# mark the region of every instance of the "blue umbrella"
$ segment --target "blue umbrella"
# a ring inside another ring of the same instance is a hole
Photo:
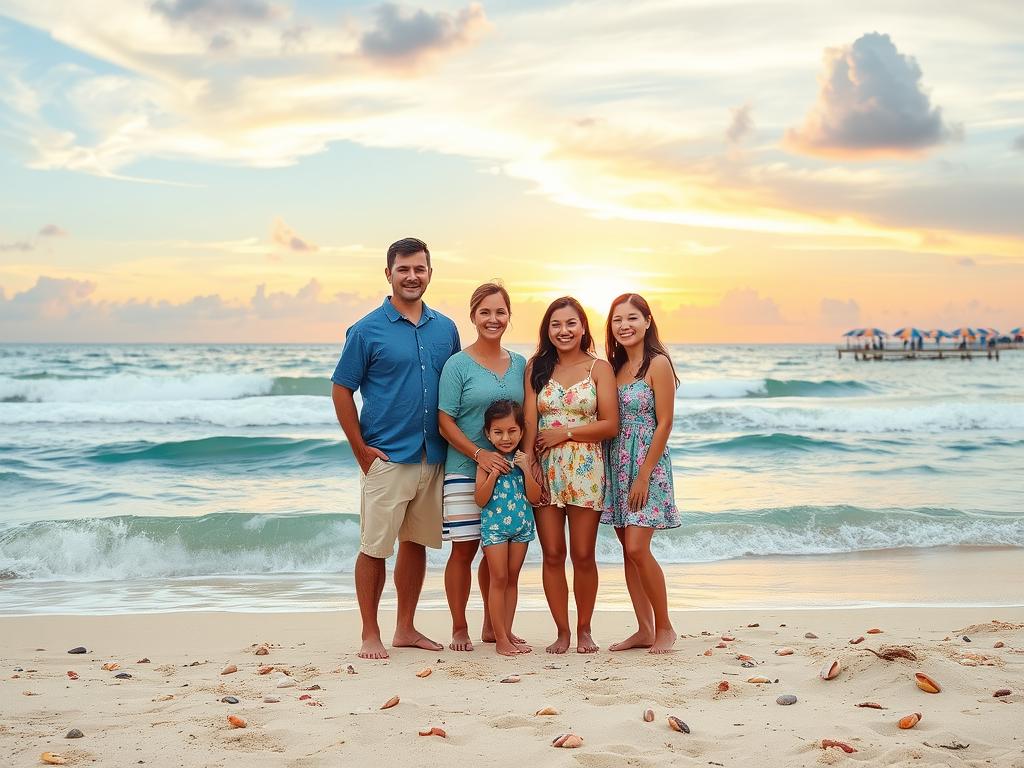
[[[904,327],[894,332],[893,336],[897,338],[910,339],[922,338],[925,334],[917,328],[909,327]]]

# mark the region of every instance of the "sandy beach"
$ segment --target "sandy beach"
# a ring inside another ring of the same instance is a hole
[[[6,766],[35,766],[43,752],[60,752],[72,766],[315,766],[383,763],[396,766],[505,765],[656,766],[807,766],[843,764],[914,766],[1024,766],[1024,739],[1020,734],[1024,697],[1024,608],[867,608],[842,610],[682,611],[672,614],[680,637],[674,654],[655,658],[641,651],[555,656],[537,652],[514,659],[498,658],[488,645],[469,653],[396,650],[388,662],[365,662],[354,655],[359,622],[353,612],[290,614],[183,613],[124,616],[1,617],[0,753]],[[632,616],[623,612],[597,612],[594,635],[604,646],[628,633]],[[543,612],[522,612],[516,631],[540,646],[551,638],[550,618]],[[448,617],[443,611],[422,611],[419,626],[437,639],[445,638]],[[918,659],[888,661],[873,654],[890,646],[904,647]],[[576,750],[550,746],[560,733],[577,733],[584,741]],[[940,683],[941,693],[927,694],[914,683],[918,671]],[[824,681],[818,673],[833,658],[843,667],[835,678]],[[915,727],[901,731],[896,722],[912,712],[924,716]],[[687,723],[691,733],[674,732],[666,722],[671,715]],[[821,747],[823,738],[845,742],[857,752]],[[417,735],[431,726],[445,730],[446,737]],[[246,728],[231,728],[228,715],[244,717]],[[784,695],[796,695],[797,703],[782,707],[775,700]],[[64,738],[72,727],[85,733],[81,739]],[[740,654],[752,657],[755,666],[743,668]],[[394,695],[401,699],[396,707],[380,709]],[[85,646],[87,654],[68,655],[74,646]],[[268,646],[267,655],[254,654],[259,643]],[[393,626],[393,615],[385,614],[381,625]],[[548,706],[558,714],[534,714]],[[857,707],[873,701],[882,709]]]

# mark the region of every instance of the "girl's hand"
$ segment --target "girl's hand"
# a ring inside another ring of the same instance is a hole
[[[514,455],[513,462],[514,466],[518,467],[525,473],[530,471],[530,458],[527,454],[518,449]]]
[[[631,485],[627,501],[630,510],[634,512],[640,511],[647,503],[649,496],[649,491],[650,475],[645,473],[641,472]]]
[[[536,439],[536,451],[542,453],[564,442],[568,439],[566,429],[548,429],[539,432]]]
[[[476,459],[478,466],[489,474],[496,473],[501,474],[509,472],[511,469],[509,462],[500,454],[496,452],[485,450],[481,450]]]

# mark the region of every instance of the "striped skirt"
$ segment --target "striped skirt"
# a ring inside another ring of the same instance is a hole
[[[467,541],[480,539],[480,522],[481,512],[474,499],[475,487],[475,479],[464,475],[448,473],[444,478],[443,489],[442,540],[447,541]]]

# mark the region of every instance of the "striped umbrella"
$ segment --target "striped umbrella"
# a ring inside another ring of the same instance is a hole
[[[862,331],[856,335],[864,337],[887,337],[888,335],[886,332],[878,328],[865,328],[859,330]]]
[[[939,329],[933,329],[924,333],[927,338],[932,338],[938,340],[945,338],[954,338],[954,335],[943,330]]]
[[[852,329],[841,335],[844,337],[852,337],[861,335],[864,329]]]
[[[925,337],[926,333],[916,328],[910,327],[905,327],[898,330],[893,333],[893,337],[907,340]]]
[[[977,330],[978,335],[984,337],[992,336],[997,337],[1000,335],[999,331],[993,328],[987,327],[979,327]]]
[[[1024,327],[1017,327],[1010,330],[1009,335],[1014,337],[1020,335],[1024,335]]]
[[[977,334],[976,328],[966,327],[957,328],[950,331],[950,336],[955,338],[957,337],[976,338]]]

